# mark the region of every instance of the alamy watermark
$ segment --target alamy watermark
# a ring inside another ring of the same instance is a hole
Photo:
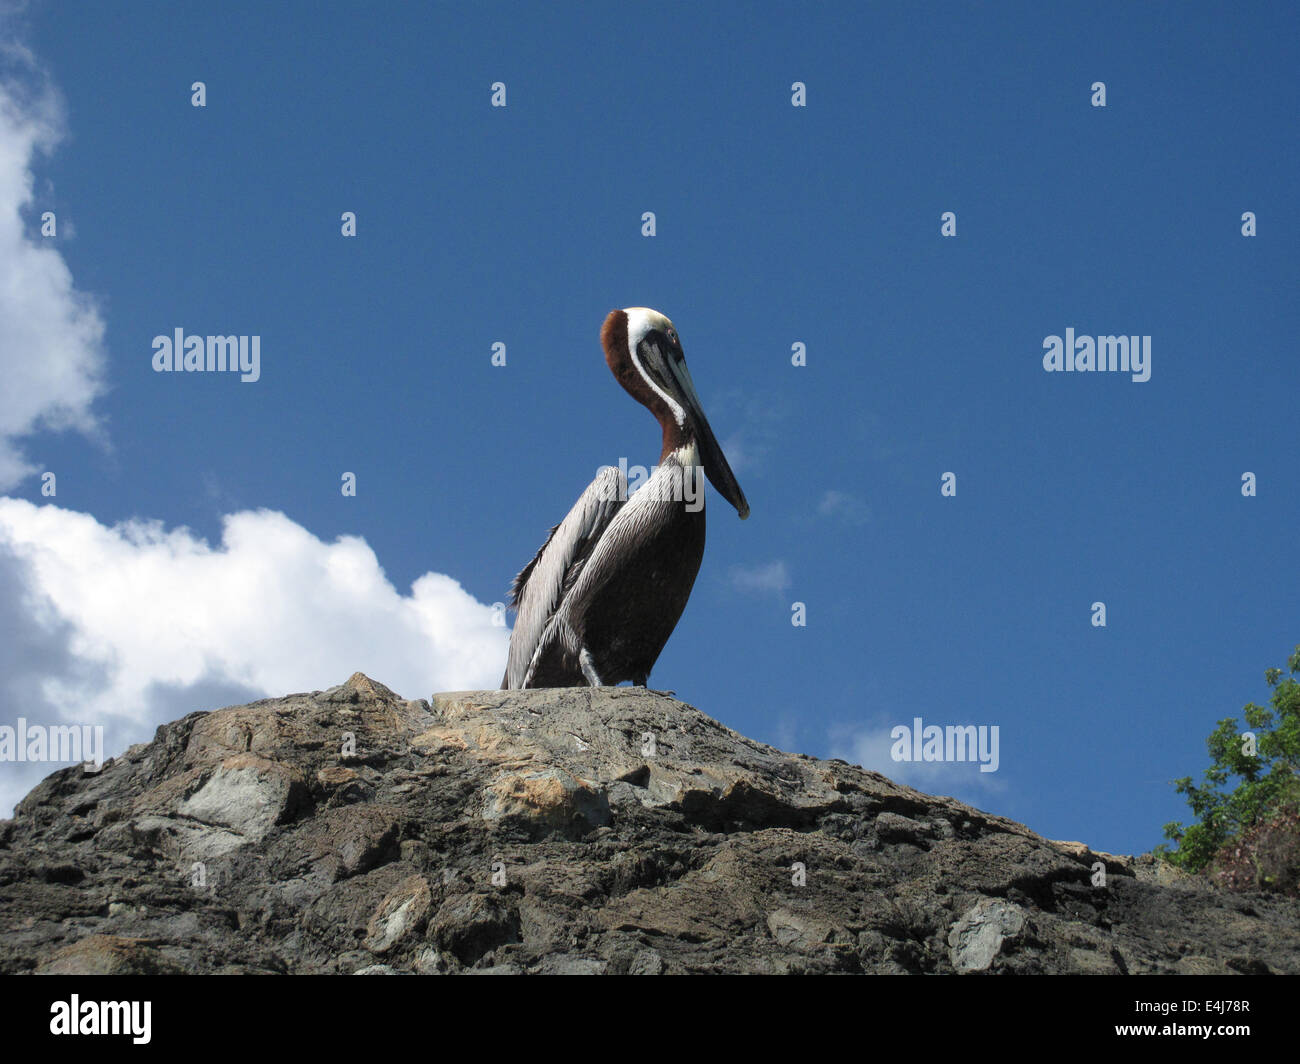
[[[620,472],[618,500],[625,502],[632,493],[653,482],[649,489],[652,497],[661,501],[684,502],[686,512],[698,512],[704,507],[704,480],[702,467],[696,464],[670,468],[670,472],[655,481],[655,474],[665,467],[655,466],[629,465],[626,457],[621,457],[617,467],[601,466],[597,471],[597,478],[607,469],[617,468]]]
[[[239,372],[241,382],[256,382],[260,377],[260,336],[185,335],[183,328],[177,326],[172,336],[158,335],[151,341],[154,352],[152,366],[155,372]]]
[[[78,994],[71,994],[69,1000],[55,1000],[50,1007],[51,1016],[49,1028],[52,1035],[130,1035],[134,1044],[148,1044],[151,1040],[151,1002],[131,1000],[113,1001],[81,1000]]]
[[[88,772],[98,772],[103,766],[104,732],[103,725],[51,725],[29,724],[25,718],[19,717],[16,726],[0,725],[0,762],[23,762],[82,763]]]
[[[1151,335],[1115,336],[1076,336],[1073,327],[1066,329],[1064,338],[1054,334],[1043,339],[1044,354],[1042,362],[1045,372],[1116,372],[1131,373],[1133,382],[1147,382],[1151,374]]]
[[[996,772],[1000,764],[999,745],[999,726],[973,725],[954,726],[924,725],[921,717],[915,717],[911,726],[899,725],[891,729],[890,737],[894,740],[890,757],[896,762],[980,762],[980,772]]]

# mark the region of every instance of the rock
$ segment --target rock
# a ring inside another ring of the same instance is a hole
[[[454,958],[449,958],[432,947],[424,946],[419,949],[414,958],[414,969],[419,974],[444,974],[455,968],[456,964]]]
[[[517,913],[507,903],[493,895],[476,893],[455,896],[444,903],[435,916],[431,925],[432,936],[438,945],[458,958],[462,964],[473,965],[488,952],[505,943],[518,942],[520,925]]]
[[[259,842],[277,824],[286,818],[302,788],[296,772],[287,766],[245,753],[223,760],[195,793],[179,803],[177,811],[181,816],[228,828],[249,842]]]
[[[609,823],[612,816],[605,789],[590,781],[577,779],[561,769],[547,769],[537,772],[505,774],[488,786],[483,813],[484,819],[521,828],[531,838],[554,834],[569,838],[581,838],[595,828]]]
[[[661,955],[653,949],[644,949],[637,952],[629,965],[628,974],[633,975],[658,975],[663,974],[665,967]]]
[[[284,838],[273,850],[276,854],[301,855],[334,880],[350,877],[391,860],[399,852],[404,813],[400,807],[377,803],[324,810],[300,830]]]
[[[136,974],[171,974],[179,970],[160,955],[155,944],[142,940],[110,935],[91,935],[58,950],[37,966],[35,974],[52,975],[113,975]]]
[[[608,966],[606,961],[599,959],[566,954],[556,954],[544,958],[536,970],[536,974],[553,975],[597,975],[604,974]]]
[[[670,696],[633,688],[457,692],[409,702],[359,673],[337,687],[186,716],[90,775],[71,765],[41,781],[0,829],[0,973],[658,974],[708,973],[1099,973],[1300,972],[1300,903],[1276,896],[1231,894],[1145,855],[1132,859],[1040,837],[1021,825],[943,797],[931,797],[849,764],[788,754],[749,740]]]
[[[1026,923],[1026,914],[1019,906],[999,898],[984,898],[955,923],[947,938],[952,966],[959,974],[986,970],[998,955],[1005,940],[1018,936]]]
[[[837,930],[833,922],[819,917],[815,914],[798,914],[783,908],[769,914],[766,921],[768,929],[778,944],[804,952],[816,950],[829,941]]]
[[[376,954],[387,953],[400,943],[421,931],[428,919],[432,896],[429,885],[423,876],[415,875],[405,879],[387,895],[367,925],[367,935],[364,944],[365,948]]]
[[[919,844],[931,835],[932,831],[928,826],[913,819],[889,812],[882,812],[875,819],[875,834],[877,839],[883,842],[891,842],[904,841]]]
[[[1092,866],[1099,862],[1104,865],[1108,873],[1113,872],[1133,874],[1134,858],[1098,851],[1094,851],[1081,842],[1070,842],[1052,841],[1054,846]]]

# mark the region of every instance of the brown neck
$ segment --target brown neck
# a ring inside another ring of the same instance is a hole
[[[609,368],[624,389],[641,404],[647,407],[660,423],[662,430],[662,446],[660,461],[693,439],[691,430],[678,425],[671,409],[647,383],[632,362],[629,350],[626,312],[614,309],[607,317],[601,331],[601,341]]]
[[[666,410],[665,416],[660,418],[662,429],[662,447],[660,458],[660,464],[673,452],[684,446],[694,438],[694,434],[678,425],[671,412]]]

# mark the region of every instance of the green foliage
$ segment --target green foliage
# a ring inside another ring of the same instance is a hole
[[[1198,786],[1189,776],[1173,781],[1178,792],[1185,795],[1199,822],[1186,827],[1177,821],[1164,826],[1165,837],[1179,845],[1175,851],[1162,844],[1156,849],[1166,860],[1188,871],[1199,872],[1223,864],[1234,868],[1233,881],[1240,886],[1242,864],[1251,865],[1257,870],[1255,887],[1270,889],[1280,879],[1289,881],[1290,873],[1278,873],[1278,846],[1284,845],[1289,853],[1296,851],[1295,840],[1288,836],[1300,803],[1300,681],[1300,645],[1287,662],[1288,672],[1272,667],[1264,675],[1271,690],[1271,709],[1251,703],[1244,707],[1245,728],[1234,717],[1221,720],[1206,742],[1213,763]],[[1255,734],[1255,752],[1250,754],[1246,732]],[[1257,851],[1262,843],[1271,848],[1268,854]],[[1228,788],[1236,779],[1240,781],[1231,792]]]

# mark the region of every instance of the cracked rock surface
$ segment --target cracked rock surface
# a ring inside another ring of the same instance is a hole
[[[92,774],[72,766],[47,777],[0,827],[0,971],[7,973],[207,973],[484,974],[853,973],[1300,973],[1300,902],[1225,893],[1144,858],[1119,857],[1042,838],[1018,823],[910,789],[850,764],[789,754],[750,740],[667,695],[630,688],[460,692],[409,702],[359,673],[337,688],[186,716]]]

